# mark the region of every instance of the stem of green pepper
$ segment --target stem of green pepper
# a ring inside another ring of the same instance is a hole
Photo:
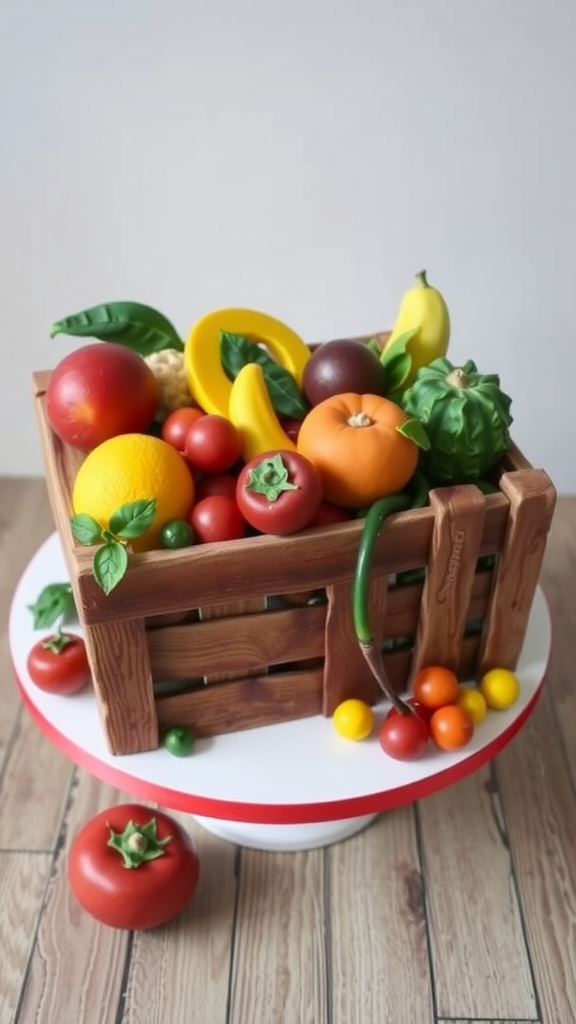
[[[370,620],[370,609],[369,594],[371,569],[376,541],[383,521],[391,514],[413,508],[422,507],[427,503],[429,487],[425,477],[417,470],[411,482],[411,493],[400,494],[379,499],[372,505],[367,513],[361,537],[353,586],[352,605],[354,628],[362,652],[380,688],[396,709],[402,714],[411,713],[411,707],[397,695],[388,679],[384,666],[380,644],[376,643]]]

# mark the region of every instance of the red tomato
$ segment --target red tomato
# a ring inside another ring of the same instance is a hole
[[[459,693],[459,683],[456,674],[446,667],[432,665],[425,667],[418,672],[412,683],[412,691],[416,700],[430,708],[436,709],[455,702]]]
[[[263,453],[246,464],[241,470],[237,482],[236,499],[241,512],[249,523],[259,532],[280,535],[291,534],[307,526],[319,507],[322,497],[322,484],[317,470],[309,460],[295,451],[283,450]]]
[[[230,474],[223,473],[206,476],[197,486],[196,491],[196,501],[212,495],[223,495],[235,500],[236,496],[236,477]]]
[[[211,473],[221,473],[230,468],[238,461],[241,451],[241,436],[234,424],[226,417],[215,414],[205,414],[190,425],[185,437],[184,450],[186,457],[195,469]]]
[[[423,756],[426,750],[429,737],[429,729],[427,723],[416,714],[409,713],[403,714],[398,713],[386,717],[380,728],[379,735],[379,741],[384,752],[394,759],[404,761],[415,760]]]
[[[470,713],[464,708],[457,705],[446,705],[436,710],[432,716],[429,727],[431,737],[440,748],[446,750],[457,750],[466,746],[472,738],[474,733],[474,722]]]
[[[200,866],[195,847],[190,837],[176,821],[160,811],[136,804],[122,804],[102,811],[86,823],[73,839],[68,858],[68,878],[71,889],[79,904],[96,919],[109,926],[128,930],[153,928],[165,922],[180,912],[192,897],[198,882]],[[117,834],[116,842],[126,849],[127,861],[142,861],[130,866],[126,865],[123,853],[109,843],[112,833]],[[162,854],[153,859],[145,859],[147,849],[150,854],[160,847]],[[126,828],[131,822],[135,828]]]
[[[193,407],[184,407],[170,412],[162,424],[161,431],[161,438],[182,453],[184,452],[185,440],[189,427],[201,417],[206,415],[203,410]]]
[[[247,524],[235,500],[224,495],[211,495],[199,501],[194,505],[190,517],[190,522],[193,528],[197,543],[219,542],[239,539],[245,536],[247,531]]]
[[[46,410],[48,419],[55,434],[65,442],[78,449],[89,451],[105,440],[119,434],[145,432],[152,421],[157,409],[159,400],[159,388],[154,374],[142,357],[132,350],[117,343],[97,342],[76,349],[61,360],[51,374],[46,393]]]
[[[317,511],[308,524],[308,526],[324,526],[349,521],[352,517],[351,511],[347,510],[328,501],[322,500]]]
[[[28,655],[27,668],[31,679],[39,688],[47,692],[62,695],[69,695],[82,689],[90,680],[90,672],[84,640],[75,634],[63,632],[49,636],[34,644]]]
[[[298,436],[302,423],[302,421],[291,417],[280,416],[279,419],[282,428],[289,438],[296,444]]]

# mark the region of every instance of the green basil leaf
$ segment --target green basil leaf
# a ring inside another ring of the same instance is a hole
[[[67,582],[50,584],[44,587],[33,604],[27,606],[33,616],[33,629],[43,629],[52,626],[56,621],[67,622],[76,617],[76,609],[71,585]]]
[[[102,530],[98,522],[91,516],[85,513],[80,513],[70,517],[70,523],[72,532],[76,540],[83,545],[92,545],[98,543],[102,537]]]
[[[399,354],[405,353],[407,344],[418,332],[419,328],[415,328],[400,334],[389,347],[384,347],[381,353],[381,363],[385,366]]]
[[[425,451],[430,450],[431,444],[426,431],[422,423],[418,420],[414,418],[401,425],[396,428],[401,435],[412,441],[421,449]]]
[[[404,383],[409,376],[412,365],[412,359],[409,353],[405,352],[400,352],[387,362],[385,367],[386,375],[386,392],[387,396],[401,390]]]
[[[297,419],[303,418],[308,410],[300,390],[292,374],[269,356],[261,346],[241,335],[222,331],[220,341],[220,355],[223,369],[230,380],[234,380],[243,366],[250,362],[257,363],[262,366],[265,381],[269,396],[275,412],[279,415]]]
[[[157,504],[156,499],[144,499],[131,502],[122,506],[113,513],[108,524],[110,533],[117,537],[132,539],[140,536],[152,525],[156,511]]]
[[[117,541],[112,540],[107,542],[96,550],[93,561],[93,573],[97,582],[107,596],[117,585],[124,576],[128,565],[128,554],[123,544]]]
[[[79,337],[92,337],[104,341],[116,342],[134,350],[142,356],[170,348],[183,351],[184,345],[170,321],[161,313],[149,306],[140,303],[127,301],[116,301],[91,307],[66,317],[53,324],[50,330],[50,337],[63,334]]]

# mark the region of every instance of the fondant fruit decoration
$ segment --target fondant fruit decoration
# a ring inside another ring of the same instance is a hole
[[[305,456],[316,466],[322,481],[325,499],[346,508],[361,508],[384,496],[395,494],[407,484],[414,472],[418,463],[419,449],[416,443],[400,431],[408,424],[409,417],[394,403],[378,395],[346,393],[334,396],[313,407],[304,419],[298,436],[297,447],[299,452]]]
[[[510,443],[509,429],[513,419],[510,414],[511,398],[501,389],[498,374],[481,374],[471,359],[460,367],[454,366],[449,360],[442,358],[421,369],[412,386],[402,394],[401,405],[407,414],[418,419],[423,425],[430,441],[430,449],[421,453],[421,464],[431,486],[438,486],[479,481],[500,461]]]
[[[61,695],[70,695],[84,688],[90,680],[90,671],[84,639],[74,633],[59,631],[36,642],[29,651],[27,658],[27,670],[34,684],[46,692]]]
[[[191,392],[197,401],[206,412],[227,416],[232,384],[225,372],[222,363],[220,346],[223,333],[240,336],[265,346],[282,366],[291,373],[297,384],[301,385],[304,367],[310,356],[310,350],[301,338],[284,323],[262,312],[246,309],[232,308],[219,310],[208,314],[199,320],[191,330],[185,345],[184,359],[186,375]]]
[[[436,709],[448,704],[454,703],[457,699],[459,691],[459,685],[458,678],[453,671],[443,666],[431,665],[422,668],[416,675],[412,683],[412,690],[415,700],[426,707],[432,709]]]
[[[426,753],[429,737],[429,727],[427,723],[420,715],[413,711],[408,711],[404,713],[397,712],[386,717],[379,730],[379,741],[383,751],[395,760],[408,761],[419,759]]]
[[[275,450],[295,450],[296,446],[283,428],[275,412],[266,384],[262,367],[256,363],[248,363],[241,368],[229,390],[228,415],[241,437],[241,455],[246,463],[265,452]]]
[[[474,734],[474,720],[467,709],[456,704],[448,704],[437,709],[432,716],[429,723],[430,736],[439,748],[448,751],[459,750],[468,745]]]
[[[386,373],[377,355],[362,341],[351,339],[343,339],[324,343],[314,350],[304,368],[302,387],[305,396],[310,405],[314,406],[336,394],[349,393],[385,395],[386,385]]]
[[[429,364],[435,359],[446,355],[450,338],[450,318],[448,308],[442,294],[428,283],[425,270],[415,274],[415,284],[403,295],[393,329],[382,350],[381,361],[385,367],[390,365],[391,357],[401,360],[405,368],[398,383],[402,390],[411,384],[420,368]]]
[[[322,482],[314,465],[298,452],[282,451],[262,454],[243,466],[237,479],[236,500],[243,515],[253,528],[260,532],[279,536],[292,534],[306,527],[318,509],[322,498]]]
[[[520,682],[516,674],[505,668],[493,668],[484,674],[480,682],[480,691],[484,698],[488,707],[495,710],[504,710],[510,707],[517,701],[520,694]]]
[[[343,700],[335,709],[332,719],[335,730],[344,738],[357,741],[367,738],[373,729],[374,717],[371,707],[363,701],[355,698]]]
[[[138,354],[123,346],[114,343],[104,344],[97,342],[79,348],[64,357],[52,371],[46,392],[46,413],[54,433],[64,442],[83,451],[90,451],[108,438],[121,434],[144,431],[149,427],[157,410],[159,397],[157,381],[152,371]]]
[[[456,701],[457,705],[464,708],[471,716],[475,725],[479,725],[485,719],[487,711],[487,705],[485,697],[480,690],[471,686],[460,685],[458,695]]]
[[[77,515],[83,513],[92,517],[104,530],[115,512],[124,505],[146,499],[156,501],[156,507],[153,522],[143,534],[131,541],[135,551],[149,550],[160,546],[160,537],[163,526],[173,520],[188,519],[194,496],[194,486],[191,474],[182,456],[168,443],[154,436],[133,433],[121,435],[108,439],[88,454],[79,469],[74,482],[72,494],[73,511]]]

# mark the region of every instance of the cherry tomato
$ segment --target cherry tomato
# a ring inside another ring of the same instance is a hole
[[[279,419],[282,428],[288,437],[296,444],[298,436],[302,423],[302,421],[292,417],[280,416]]]
[[[386,716],[381,726],[379,733],[379,741],[384,752],[394,759],[404,761],[415,760],[423,756],[426,751],[429,737],[429,729],[427,723],[415,713],[398,714]]]
[[[161,428],[161,435],[162,439],[174,447],[183,454],[186,435],[189,427],[205,414],[203,410],[195,407],[186,407],[171,411],[163,422]]]
[[[196,889],[200,868],[197,852],[189,835],[175,820],[160,811],[136,804],[121,804],[102,811],[86,823],[73,839],[68,858],[68,878],[71,889],[79,904],[96,919],[109,926],[128,930],[154,928],[178,914],[188,902]]]
[[[212,495],[223,495],[236,500],[236,477],[229,473],[223,473],[221,474],[212,474],[205,477],[201,481],[197,486],[196,491],[196,501]]]
[[[90,670],[84,640],[75,634],[66,632],[59,632],[35,643],[28,654],[27,667],[30,677],[37,687],[47,692],[62,695],[69,695],[82,689],[90,680]]]
[[[193,749],[195,739],[192,731],[189,727],[181,725],[169,728],[164,736],[164,746],[172,755],[180,757],[187,756]]]
[[[445,750],[458,750],[466,746],[470,741],[474,733],[474,721],[469,711],[462,707],[455,704],[439,707],[433,714],[429,724],[430,734],[436,745]]]
[[[245,536],[247,531],[247,524],[235,500],[223,495],[211,495],[197,502],[192,509],[190,520],[197,542],[202,543],[225,541],[239,539]]]
[[[517,676],[511,670],[500,668],[493,668],[484,675],[480,682],[480,690],[489,708],[497,710],[504,710],[510,707],[518,700],[520,693],[520,682]]]
[[[364,701],[353,698],[349,698],[340,703],[334,711],[332,718],[335,729],[344,738],[357,741],[368,737],[373,729],[374,719],[372,708]]]
[[[322,484],[318,471],[309,460],[295,451],[282,450],[264,453],[251,460],[241,470],[237,481],[236,499],[241,512],[249,523],[259,532],[279,535],[288,535],[306,527],[317,511],[322,498]]]
[[[412,683],[412,692],[418,701],[430,708],[439,708],[456,702],[459,691],[459,683],[456,674],[446,667],[432,665],[425,667],[418,672]]]
[[[217,414],[206,414],[192,423],[186,434],[184,446],[184,452],[187,458],[194,468],[211,473],[220,473],[230,468],[238,461],[241,451],[241,435],[233,423],[225,417]]]
[[[190,546],[194,543],[194,531],[190,523],[183,520],[172,520],[165,524],[162,528],[160,535],[160,541],[163,548],[170,549],[179,549]]]

